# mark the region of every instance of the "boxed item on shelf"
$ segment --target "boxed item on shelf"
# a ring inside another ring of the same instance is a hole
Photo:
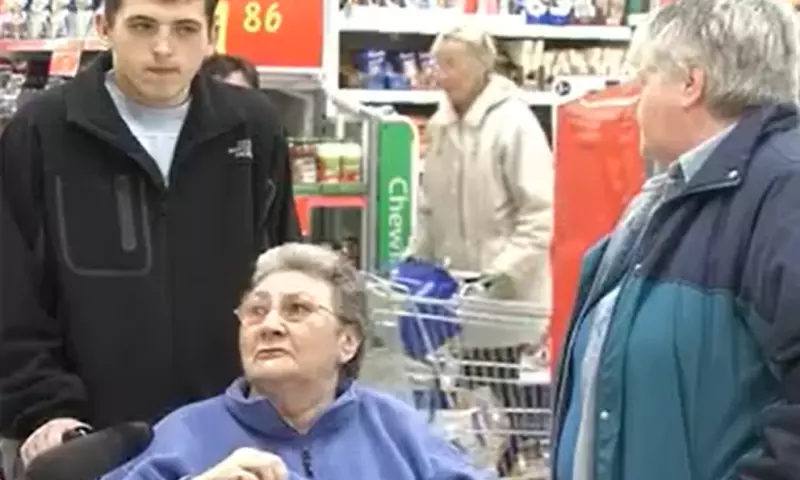
[[[343,76],[341,84],[349,88],[360,88],[372,90],[401,90],[434,88],[434,73],[433,60],[429,53],[425,53],[406,51],[389,51],[378,49],[365,49],[350,55],[353,57],[353,69],[347,64],[343,65],[341,72]]]

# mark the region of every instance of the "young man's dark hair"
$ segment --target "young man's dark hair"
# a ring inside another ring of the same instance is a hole
[[[215,54],[206,59],[202,66],[201,71],[208,74],[217,79],[236,85],[253,88],[258,88],[259,84],[259,77],[256,69],[252,64],[240,57],[223,54]]]
[[[103,5],[103,10],[105,18],[111,23],[115,21],[117,14],[121,7],[124,0],[104,0]],[[209,29],[214,27],[214,14],[219,0],[204,0],[204,10]],[[165,2],[176,2],[181,0],[162,0]]]
[[[261,92],[229,86],[197,73],[214,46],[210,26],[212,7],[208,0],[117,0],[97,21],[97,31],[112,49],[69,83],[48,90],[22,107],[0,135],[0,434],[14,459],[19,451],[23,464],[60,443],[65,433],[87,426],[99,428],[134,420],[153,422],[181,405],[220,393],[241,371],[237,321],[232,313],[260,251],[299,238],[287,144],[273,107]]]

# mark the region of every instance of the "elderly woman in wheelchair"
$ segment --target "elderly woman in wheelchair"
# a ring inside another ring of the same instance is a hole
[[[431,430],[424,417],[404,402],[364,386],[356,380],[360,370],[368,328],[366,319],[365,288],[357,271],[337,253],[319,246],[300,244],[289,244],[266,251],[258,260],[251,284],[236,312],[239,322],[241,358],[244,372],[221,396],[183,407],[167,416],[155,428],[155,438],[147,450],[128,464],[106,476],[106,480],[267,480],[334,479],[371,480],[470,480],[494,476],[475,468],[469,458]]]

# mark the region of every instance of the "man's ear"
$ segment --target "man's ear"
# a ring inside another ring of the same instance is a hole
[[[94,26],[98,37],[105,42],[108,42],[109,38],[110,25],[108,19],[102,11],[95,14],[94,19]]]
[[[219,26],[217,18],[216,14],[213,23],[210,29],[209,38],[209,44],[207,49],[206,56],[207,57],[213,56],[217,52],[219,45],[218,45],[220,25]]]

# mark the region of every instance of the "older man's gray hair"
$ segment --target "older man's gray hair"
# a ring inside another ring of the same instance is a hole
[[[342,324],[354,327],[360,338],[361,344],[354,358],[343,367],[342,374],[353,379],[358,376],[366,347],[365,342],[370,330],[366,315],[366,295],[363,277],[347,258],[329,248],[312,244],[289,243],[271,249],[262,254],[257,261],[255,270],[251,281],[254,287],[269,275],[281,271],[298,271],[328,283],[333,288],[333,306],[334,312]]]
[[[790,3],[784,0],[678,0],[654,11],[635,33],[628,55],[629,66],[637,73],[656,73],[675,76],[685,75],[690,69],[698,68],[706,73],[705,102],[710,112],[719,117],[737,117],[748,107],[776,103],[797,102],[800,85],[800,23]]]

